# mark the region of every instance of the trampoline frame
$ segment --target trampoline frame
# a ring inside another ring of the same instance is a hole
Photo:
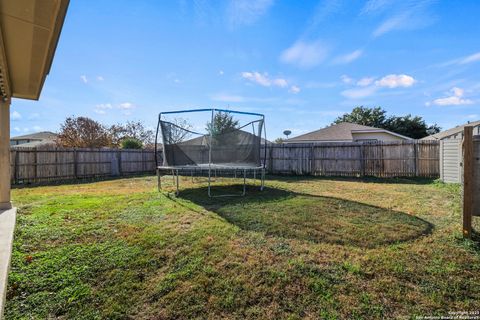
[[[209,109],[200,109],[184,110],[163,112],[159,113],[156,135],[155,136],[155,158],[158,190],[161,191],[162,186],[161,181],[162,172],[171,172],[174,184],[176,187],[175,195],[178,196],[179,192],[179,173],[190,172],[193,180],[193,172],[201,172],[208,171],[208,195],[210,198],[219,197],[246,196],[246,188],[247,172],[253,172],[254,180],[255,185],[257,171],[261,173],[260,184],[260,192],[264,189],[265,178],[266,158],[267,149],[265,144],[263,162],[260,166],[244,165],[232,163],[230,164],[212,164],[211,159],[213,132],[210,132],[209,155],[208,164],[202,165],[189,165],[177,166],[159,165],[158,160],[158,152],[157,148],[158,142],[158,135],[162,119],[162,115],[182,113],[201,112],[211,111],[211,123],[213,123],[215,112],[221,112],[248,115],[261,117],[262,125],[263,128],[260,128],[260,145],[261,147],[262,132],[264,135],[264,140],[266,144],[266,136],[265,117],[263,114],[230,110],[213,108]],[[243,171],[243,190],[241,194],[230,194],[212,195],[211,185],[212,183],[212,170],[217,177],[217,170],[226,171],[232,171],[235,176],[238,171]],[[162,131],[162,141],[163,161],[165,165],[165,138]]]

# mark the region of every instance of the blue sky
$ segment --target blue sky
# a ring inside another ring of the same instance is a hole
[[[234,0],[214,1],[200,0],[166,1],[126,0],[80,1],[72,0],[70,6],[52,67],[39,101],[13,100],[11,135],[18,135],[43,130],[56,131],[67,116],[87,116],[108,125],[129,120],[139,120],[154,128],[158,112],[181,109],[214,107],[266,113],[268,139],[280,138],[284,129],[290,129],[293,136],[326,126],[338,116],[359,105],[384,107],[390,114],[401,115],[411,114],[423,116],[428,123],[436,123],[445,129],[469,121],[480,120],[480,44],[479,1],[388,0],[352,1],[330,0],[316,1]]]

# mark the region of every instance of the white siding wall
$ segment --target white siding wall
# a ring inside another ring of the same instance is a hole
[[[441,141],[440,148],[440,159],[441,163],[440,168],[440,177],[442,181],[449,183],[460,183],[462,178],[461,175],[462,169],[461,165],[462,159],[462,153],[461,144],[462,140],[458,139],[447,139]]]

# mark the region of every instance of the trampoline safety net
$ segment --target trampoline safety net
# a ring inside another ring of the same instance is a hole
[[[264,131],[264,116],[259,114],[240,112],[228,110],[207,109],[179,112],[160,113],[157,135],[161,134],[163,146],[163,162],[156,165],[167,167],[203,166],[238,167],[261,167],[264,156],[261,153],[262,135]],[[207,112],[206,123],[196,126],[204,129],[197,133],[186,120],[178,121],[178,118],[168,119],[165,114],[184,113],[186,112]],[[249,119],[241,123],[245,118]]]

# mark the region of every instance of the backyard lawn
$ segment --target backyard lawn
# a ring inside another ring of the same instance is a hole
[[[220,318],[310,319],[381,318],[414,318],[418,316],[448,315],[452,311],[480,311],[480,249],[475,243],[461,238],[460,188],[430,181],[398,179],[394,180],[365,179],[269,177],[264,193],[250,188],[246,197],[208,199],[204,184],[182,181],[184,190],[179,197],[157,193],[155,176],[89,183],[14,189],[12,198],[19,209],[5,315],[7,319],[33,318],[92,319],[108,318],[163,319]],[[165,179],[166,187],[173,190],[170,179]]]

